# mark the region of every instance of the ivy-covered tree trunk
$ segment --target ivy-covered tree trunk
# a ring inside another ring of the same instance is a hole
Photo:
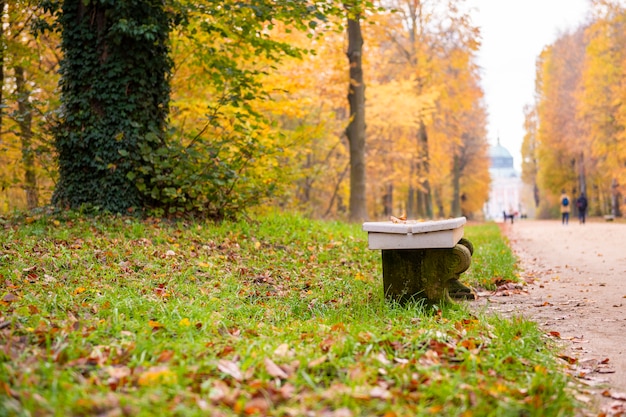
[[[87,205],[114,212],[123,212],[146,205],[144,194],[136,186],[138,170],[148,177],[151,173],[151,166],[143,166],[141,154],[163,142],[169,99],[169,77],[171,66],[168,56],[168,20],[163,0],[131,0],[117,1],[95,0],[64,0],[58,19],[62,32],[62,48],[64,55],[60,68],[61,76],[62,111],[55,135],[55,145],[58,152],[59,178],[52,201],[57,206],[73,208]]]

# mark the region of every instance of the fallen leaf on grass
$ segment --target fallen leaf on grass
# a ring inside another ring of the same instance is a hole
[[[153,291],[156,296],[165,298],[170,297],[170,295],[167,290],[167,288],[165,283],[159,283],[156,288],[153,289]]]
[[[392,396],[390,392],[385,388],[380,386],[376,386],[372,388],[366,387],[356,387],[351,397],[362,400],[381,399],[390,399]]]
[[[172,350],[165,350],[163,351],[162,351],[156,361],[162,363],[170,361],[174,356],[175,354],[176,353]]]
[[[308,364],[308,368],[313,368],[318,366],[327,361],[327,355],[322,355],[322,356],[309,362]]]
[[[379,352],[376,356],[375,354],[375,359],[376,359],[383,365],[388,365],[391,363],[387,357],[383,352]]]
[[[391,398],[391,394],[386,388],[380,387],[375,387],[370,390],[369,394],[371,398],[386,399],[384,400],[389,399]]]
[[[2,301],[8,303],[10,303],[18,300],[19,298],[15,295],[11,293],[7,293],[7,294],[3,296]]]
[[[141,386],[146,386],[167,385],[176,384],[178,380],[177,375],[167,367],[163,366],[149,368],[139,376],[138,383]]]
[[[280,357],[290,357],[294,356],[294,352],[290,348],[288,344],[284,343],[280,345],[274,350],[274,355]]]
[[[263,397],[256,397],[249,400],[246,404],[244,408],[244,413],[247,415],[267,415],[269,408],[268,400]]]
[[[264,361],[266,368],[267,372],[273,377],[277,378],[284,379],[288,378],[288,374],[279,366],[275,363],[269,358],[265,358]]]
[[[130,377],[131,373],[130,367],[122,366],[111,366],[107,368],[107,373],[110,375],[107,381],[107,385],[113,390],[115,390],[121,385],[123,385],[126,380]]]
[[[243,375],[240,369],[238,364],[232,361],[222,359],[218,361],[217,367],[220,371],[230,376],[238,381],[243,381]]]
[[[164,327],[164,325],[154,320],[149,320],[148,325],[153,329],[151,330],[156,330],[160,329]]]

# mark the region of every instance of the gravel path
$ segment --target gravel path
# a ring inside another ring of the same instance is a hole
[[[598,221],[579,224],[577,219],[570,219],[569,225],[565,226],[558,221],[519,221],[514,224],[502,224],[502,230],[509,239],[512,249],[519,259],[525,286],[506,286],[493,293],[482,293],[476,305],[505,316],[522,315],[538,323],[548,334],[564,343],[565,350],[564,359],[572,363],[571,370],[588,389],[588,398],[582,395],[581,400],[589,402],[590,408],[600,410],[607,416],[626,415],[626,224]]]

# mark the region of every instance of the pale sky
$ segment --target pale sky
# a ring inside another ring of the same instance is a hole
[[[521,149],[524,133],[524,105],[533,103],[535,83],[535,67],[536,59],[544,48],[555,41],[559,33],[575,29],[586,20],[589,9],[588,0],[467,0],[467,4],[474,6],[473,19],[475,25],[481,27],[482,45],[478,62],[482,69],[482,82],[488,113],[488,138],[490,144],[496,144],[499,136],[501,145],[506,147],[513,156],[516,168],[520,170],[521,160]]]

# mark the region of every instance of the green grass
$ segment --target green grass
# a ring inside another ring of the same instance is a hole
[[[141,221],[116,217],[83,218],[69,213],[62,218],[27,219],[22,223],[5,222],[0,239],[0,415],[76,416],[95,415],[237,416],[242,415],[300,416],[305,415],[399,416],[443,414],[453,416],[570,416],[576,406],[551,346],[534,323],[473,314],[464,303],[437,309],[416,304],[401,306],[386,301],[383,296],[380,252],[367,250],[367,237],[359,225],[312,221],[293,215],[275,215],[258,219],[215,225],[209,223]],[[466,235],[475,245],[473,264],[463,280],[486,287],[502,280],[515,279],[514,259],[494,224],[466,227]]]
[[[502,283],[519,280],[516,258],[509,247],[506,238],[501,235],[500,229],[496,223],[491,222],[475,226],[465,227],[465,237],[471,241],[475,248],[470,269],[463,275],[464,279],[469,281],[473,286],[493,290]]]

